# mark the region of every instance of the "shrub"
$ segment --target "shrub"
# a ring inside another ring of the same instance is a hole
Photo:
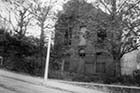
[[[140,70],[136,70],[133,72],[133,76],[136,83],[140,86]]]

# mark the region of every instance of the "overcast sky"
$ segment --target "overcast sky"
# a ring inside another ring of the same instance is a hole
[[[70,0],[57,0],[57,3],[54,3],[56,4],[52,3],[54,4],[53,11],[58,12],[58,11],[62,11],[63,9],[63,7],[62,7],[64,3],[65,3]],[[26,34],[31,35],[33,35],[39,37],[40,33],[40,29],[39,31],[38,27],[31,27],[29,28],[28,29],[28,33]],[[6,3],[1,3],[0,1],[0,11],[3,17],[8,17],[8,11],[7,13],[5,8],[7,8],[7,6],[10,6]],[[15,22],[14,14],[11,13],[12,17],[13,16],[12,20],[16,26],[16,20]],[[96,1],[97,0],[86,0],[89,2],[87,3],[92,3]],[[50,0],[40,0],[43,2],[49,2]],[[47,21],[53,24],[56,24],[51,20]],[[30,1],[32,0],[28,0]],[[52,1],[54,0],[51,0]]]
[[[1,0],[0,1],[0,12],[3,17],[8,18],[9,17],[9,12],[5,10],[8,8],[11,8],[6,6],[11,6],[7,3],[1,2]],[[63,10],[62,5],[63,7],[63,4],[68,0],[57,0],[57,3],[55,3],[53,8],[52,11],[57,12]],[[28,30],[27,34],[29,35],[33,35],[38,37],[40,35],[40,31],[39,31],[38,27],[34,26],[36,27],[29,27]],[[12,21],[14,25],[16,25],[16,21],[14,17],[14,14],[12,13],[10,14],[12,17]],[[53,21],[49,19],[48,22],[52,23],[53,24],[55,23]],[[40,0],[43,2],[49,2],[49,0]],[[52,1],[54,0],[50,0]]]
[[[64,10],[63,9],[62,7],[64,3],[64,0],[57,0],[57,4],[56,2],[52,10],[52,11],[56,12]],[[30,29],[28,29],[28,33],[29,35],[33,35],[39,37],[40,33],[40,29],[39,31],[38,27],[30,27]],[[49,20],[48,18],[47,23],[54,24],[56,23],[50,19]],[[49,2],[49,0],[40,0],[43,2]]]

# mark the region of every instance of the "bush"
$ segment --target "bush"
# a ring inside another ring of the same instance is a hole
[[[133,77],[128,75],[124,75],[122,76],[117,78],[117,82],[125,85],[135,85],[135,81]]]
[[[8,69],[8,70],[20,72],[26,73],[32,75],[39,76],[43,76],[44,74],[44,67],[40,65],[42,65],[39,58],[35,57],[36,56],[22,57],[24,56],[20,57],[15,56],[13,57],[7,57],[7,58],[4,63],[4,68]]]
[[[108,84],[112,84],[113,83],[118,82],[118,79],[115,77],[105,77],[104,82],[104,83]]]
[[[140,86],[140,70],[135,70],[133,73],[134,79],[136,83]]]
[[[89,77],[83,74],[75,74],[75,75],[72,80],[74,81],[83,82],[90,82],[91,80]]]
[[[61,71],[51,70],[49,70],[49,75],[48,76],[49,78],[58,79],[63,79],[63,74],[62,76]]]

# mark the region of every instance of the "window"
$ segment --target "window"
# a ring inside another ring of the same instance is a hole
[[[65,60],[64,67],[64,71],[69,71],[70,62],[66,61]]]
[[[82,47],[80,50],[79,48],[79,56],[84,57],[85,55],[85,51]]]
[[[102,55],[102,52],[97,52],[96,54],[97,56]]]
[[[3,58],[4,57],[0,56],[0,65],[3,65]]]
[[[105,63],[96,63],[96,72],[99,73],[105,73]]]
[[[99,29],[99,31],[97,33],[98,38],[98,42],[103,42],[107,36],[106,31],[105,29]]]
[[[65,32],[65,45],[71,45],[72,33],[72,28],[71,27],[66,31]]]

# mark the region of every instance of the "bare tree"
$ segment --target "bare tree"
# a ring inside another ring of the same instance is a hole
[[[8,13],[7,17],[5,17],[1,16],[2,19],[4,19],[4,21],[8,22],[12,28],[13,31],[16,32],[17,36],[18,34],[19,39],[20,39],[25,36],[26,32],[27,32],[27,28],[29,25],[31,21],[32,17],[32,15],[27,11],[30,9],[31,5],[31,3],[28,3],[27,0],[22,0],[21,2],[19,1],[13,1],[11,0],[9,3],[7,0],[7,4],[8,2],[10,7],[6,7],[6,9]]]
[[[132,47],[126,47],[131,43],[126,42],[128,41],[122,42],[122,38],[127,38],[131,36],[132,35],[138,35],[139,28],[140,24],[139,22],[140,18],[140,14],[139,10],[140,8],[139,3],[140,5],[140,0],[108,0],[97,0],[95,1],[97,2],[92,5],[96,5],[97,8],[102,10],[107,13],[108,13],[109,17],[108,19],[109,19],[107,23],[109,24],[107,28],[107,33],[110,33],[110,36],[108,37],[108,41],[110,44],[112,48],[111,47],[110,53],[111,53],[113,57],[116,62],[119,62],[121,57],[127,52],[132,50]],[[100,20],[98,21],[101,23],[106,24],[106,21]],[[125,30],[127,30],[127,33],[124,33]]]
[[[54,18],[55,13],[52,11],[53,7],[53,4],[57,2],[56,1],[50,0],[47,2],[41,2],[37,0],[33,0],[33,2],[34,2],[30,11],[31,15],[32,13],[35,19],[34,22],[36,23],[39,28],[41,33],[40,34],[40,60],[42,64],[43,67],[43,59],[45,55],[44,49],[46,34],[48,31],[46,30],[50,29],[50,24],[48,24],[49,22],[47,21],[55,19]],[[52,29],[52,26],[51,27]]]

